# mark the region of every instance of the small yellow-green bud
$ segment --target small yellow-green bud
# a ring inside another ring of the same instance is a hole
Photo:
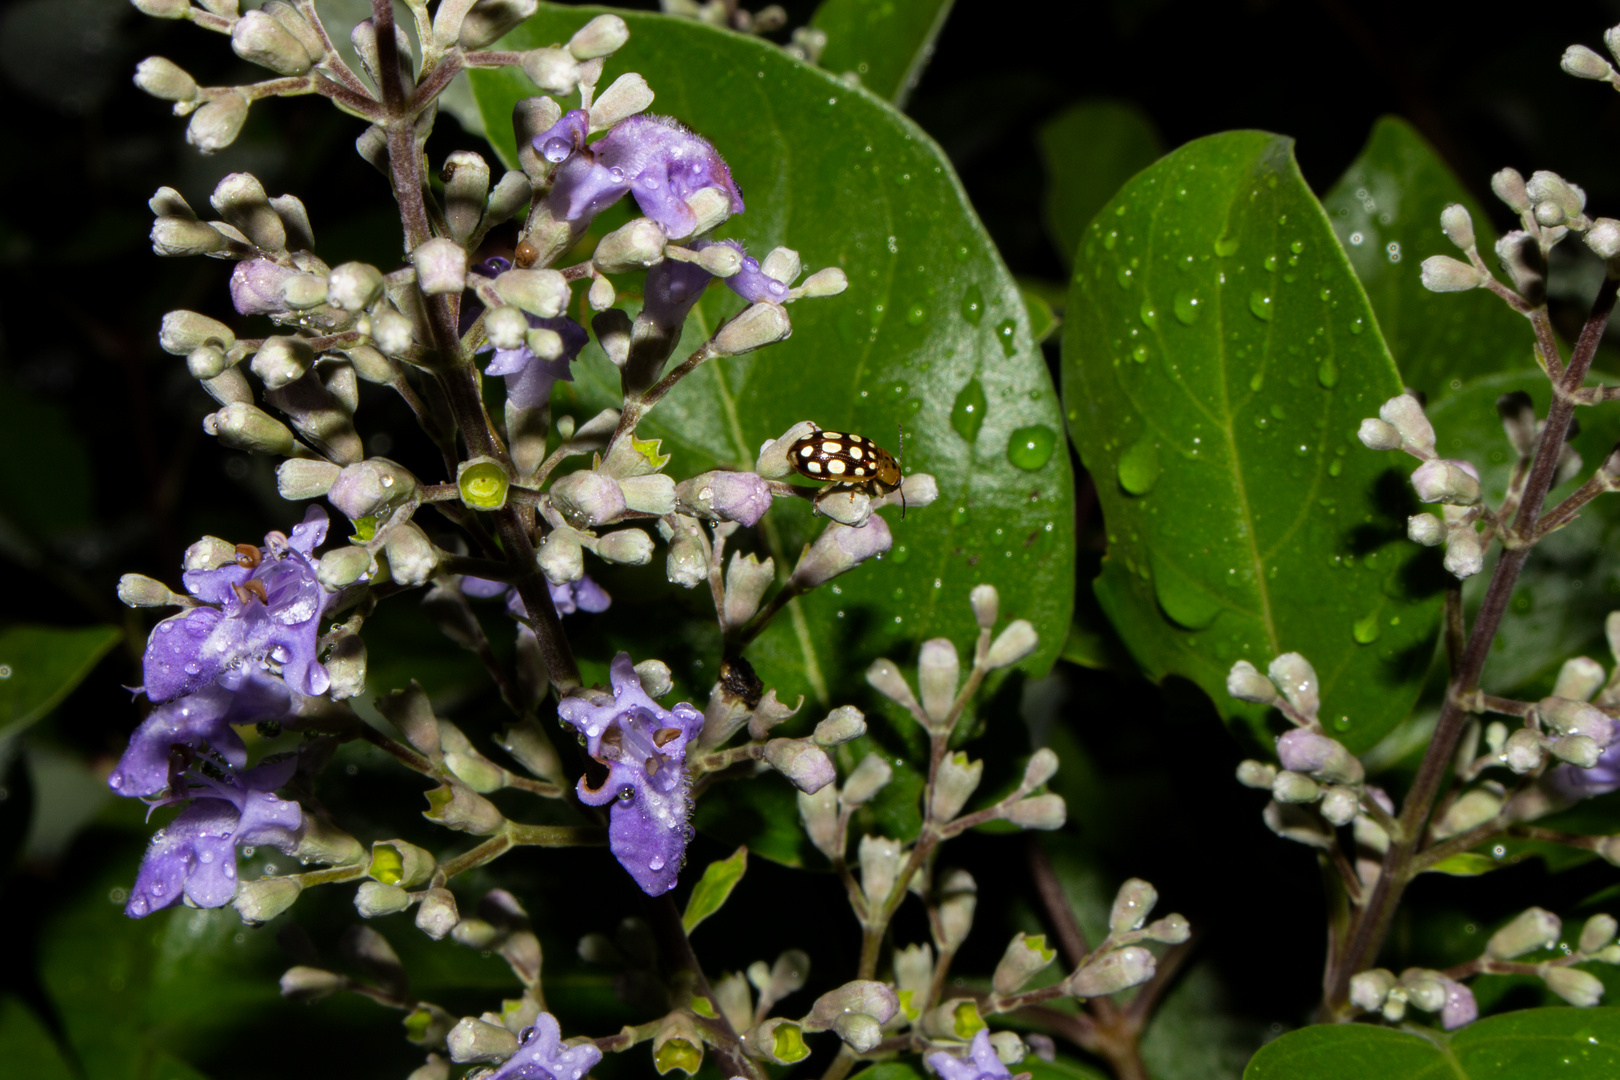
[[[480,457],[462,462],[458,468],[457,482],[462,502],[470,508],[482,510],[498,510],[505,506],[511,479],[503,466],[492,458]]]
[[[428,880],[432,875],[437,865],[435,858],[426,850],[402,840],[377,841],[372,847],[371,861],[367,871],[370,877],[384,884],[410,888]]]

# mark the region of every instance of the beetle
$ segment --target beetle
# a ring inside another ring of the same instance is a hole
[[[788,456],[792,469],[811,480],[831,481],[833,485],[880,495],[899,490],[902,498],[902,518],[905,510],[903,479],[899,460],[870,439],[858,434],[816,430],[789,446]],[[903,455],[903,427],[900,432],[900,447]]]

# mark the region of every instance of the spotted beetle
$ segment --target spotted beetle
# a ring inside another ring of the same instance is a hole
[[[830,481],[835,485],[879,496],[899,489],[902,499],[902,518],[905,508],[903,477],[898,459],[866,437],[856,434],[816,430],[793,443],[788,450],[789,463],[797,473],[813,480]],[[901,450],[903,455],[903,429],[900,430]]]

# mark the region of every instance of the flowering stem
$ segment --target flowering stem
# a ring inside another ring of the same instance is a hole
[[[1324,1009],[1341,1022],[1350,1018],[1349,987],[1350,977],[1373,964],[1388,932],[1402,894],[1416,872],[1414,862],[1420,840],[1469,714],[1463,702],[1478,689],[1485,662],[1530,549],[1526,546],[1504,547],[1458,664],[1454,667],[1447,696],[1427,751],[1400,811],[1398,832],[1392,835],[1377,881],[1343,953],[1331,957]],[[1567,367],[1559,363],[1556,344],[1544,319],[1531,318],[1551,373],[1556,371],[1553,396],[1521,502],[1510,530],[1519,538],[1533,537],[1547,494],[1554,480],[1575,408],[1575,395],[1584,381],[1616,300],[1618,280],[1609,276],[1600,288]]]
[[[667,893],[659,898],[648,898],[646,902],[650,922],[666,953],[675,966],[686,970],[693,980],[692,993],[714,1002],[715,996],[692,949],[680,916]],[[752,1080],[768,1080],[760,1066],[743,1052],[740,1037],[723,1013],[713,1019],[696,1017],[708,1036],[705,1040],[713,1046],[722,1068],[722,1076]]]

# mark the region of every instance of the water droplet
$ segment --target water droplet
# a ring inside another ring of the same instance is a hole
[[[1273,301],[1271,296],[1266,294],[1263,290],[1256,289],[1252,291],[1249,297],[1249,308],[1252,314],[1263,321],[1271,321],[1273,314]]]
[[[1352,725],[1350,717],[1342,715],[1333,721],[1333,729],[1340,732],[1348,731]]]
[[[912,326],[919,326],[927,319],[927,311],[922,305],[914,305],[908,310],[906,319],[907,323]]]
[[[1144,298],[1139,311],[1140,318],[1143,324],[1151,329],[1157,327],[1157,314],[1150,298]]]
[[[1275,272],[1278,264],[1278,260],[1276,254],[1268,254],[1263,261],[1263,268],[1268,272]]]
[[[1151,491],[1162,472],[1157,443],[1151,436],[1145,434],[1122,455],[1117,465],[1117,474],[1121,488],[1129,494],[1139,496],[1146,495]]]
[[[1304,248],[1304,243],[1300,240],[1295,240],[1290,245],[1290,251],[1296,255],[1302,252]]]
[[[979,285],[975,283],[969,286],[963,296],[961,304],[961,312],[963,317],[969,324],[977,326],[982,319],[984,308],[983,292]]]
[[[1134,272],[1131,267],[1121,266],[1116,274],[1116,282],[1122,288],[1127,289],[1131,286],[1131,282]]]
[[[1270,415],[1273,419],[1282,420],[1286,418],[1286,410],[1281,404],[1273,403],[1269,408]]]
[[[1056,444],[1056,433],[1043,423],[1020,428],[1014,431],[1009,438],[1007,453],[1008,460],[1017,467],[1026,471],[1037,471],[1050,460]]]
[[[961,262],[966,262],[969,258],[970,254],[969,249],[965,246],[958,246],[954,253],[956,261]]]
[[[664,868],[665,864],[665,860],[660,856],[654,856],[649,862],[648,866],[651,871],[657,872]]]
[[[1321,386],[1327,389],[1331,389],[1335,387],[1339,379],[1339,371],[1338,366],[1332,358],[1323,358],[1317,368],[1317,378]]]
[[[1132,351],[1131,355],[1133,360],[1137,363],[1146,363],[1149,357],[1149,350],[1145,344],[1138,344]]]
[[[1191,292],[1186,290],[1180,290],[1175,296],[1173,302],[1173,310],[1178,321],[1185,325],[1192,325],[1198,318],[1201,308],[1201,300]]]
[[[572,147],[569,141],[560,137],[554,137],[545,141],[542,150],[543,156],[552,163],[559,163],[569,156]]]
[[[960,436],[970,443],[975,441],[985,416],[987,401],[982,385],[977,378],[972,378],[956,396],[951,416],[951,424]]]
[[[1210,626],[1222,612],[1222,605],[1214,595],[1198,583],[1188,578],[1179,570],[1173,568],[1154,553],[1150,552],[1152,567],[1151,577],[1156,598],[1165,615],[1176,624],[1188,630],[1201,630]]]
[[[1329,464],[1328,471],[1330,477],[1336,478],[1341,475],[1343,468],[1343,463],[1342,459],[1336,458]]]
[[[997,325],[996,332],[1005,356],[1011,357],[1016,353],[1017,349],[1015,334],[1016,325],[1013,319],[1009,318]]]
[[[1352,334],[1358,335],[1362,333],[1364,328],[1364,320],[1358,317],[1350,326],[1350,330]]]
[[[1119,234],[1117,230],[1110,230],[1104,238],[1103,245],[1105,250],[1112,251],[1116,246]]]
[[[1264,380],[1264,370],[1255,372],[1251,377],[1248,384],[1251,392],[1257,392],[1262,388]]]
[[[1215,240],[1213,245],[1215,254],[1221,257],[1228,257],[1236,253],[1240,245],[1239,237],[1223,235]]]

